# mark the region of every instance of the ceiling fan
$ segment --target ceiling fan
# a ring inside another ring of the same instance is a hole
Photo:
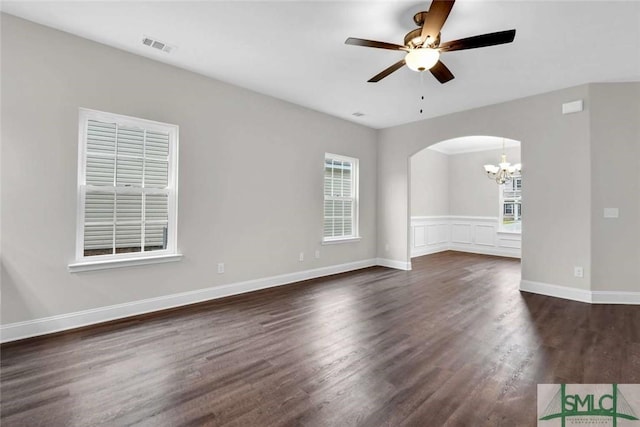
[[[456,0],[433,0],[429,11],[422,11],[415,14],[413,20],[419,27],[406,34],[404,38],[404,45],[400,45],[389,43],[349,37],[344,44],[392,50],[398,50],[407,52],[405,58],[399,61],[368,80],[368,82],[377,82],[406,65],[411,69],[418,72],[429,70],[438,81],[443,84],[453,79],[454,75],[439,59],[441,53],[503,44],[512,42],[515,37],[516,29],[485,34],[441,43],[441,30]]]

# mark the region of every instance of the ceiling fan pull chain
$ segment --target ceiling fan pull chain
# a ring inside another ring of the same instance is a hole
[[[424,73],[420,73],[421,89],[421,90],[424,94]],[[423,108],[422,108],[424,101],[424,95],[422,95],[421,98],[421,107],[419,111],[421,115],[422,113],[423,115]]]

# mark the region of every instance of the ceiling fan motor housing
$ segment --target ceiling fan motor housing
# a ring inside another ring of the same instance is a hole
[[[420,27],[422,27],[425,20],[428,12],[426,11],[419,11],[421,12],[417,12],[413,17],[413,19],[416,25]]]
[[[421,46],[421,35],[422,27],[413,30],[406,34],[404,38],[404,45],[410,48],[416,48]],[[434,48],[438,46],[440,42],[440,33],[439,33],[434,43],[430,43],[430,47],[434,47]],[[417,43],[413,41],[417,39]]]

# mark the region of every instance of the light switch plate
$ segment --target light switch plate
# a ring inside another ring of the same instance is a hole
[[[604,208],[604,218],[618,218],[619,216],[619,209],[617,208]]]

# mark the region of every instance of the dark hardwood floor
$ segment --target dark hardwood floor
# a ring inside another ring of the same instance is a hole
[[[591,305],[518,292],[519,260],[449,252],[413,259],[414,271],[406,272],[377,267],[219,300],[175,310],[1,346],[1,426],[198,426],[211,425],[258,426],[532,426],[536,425],[536,384],[541,383],[640,383],[640,306]]]

